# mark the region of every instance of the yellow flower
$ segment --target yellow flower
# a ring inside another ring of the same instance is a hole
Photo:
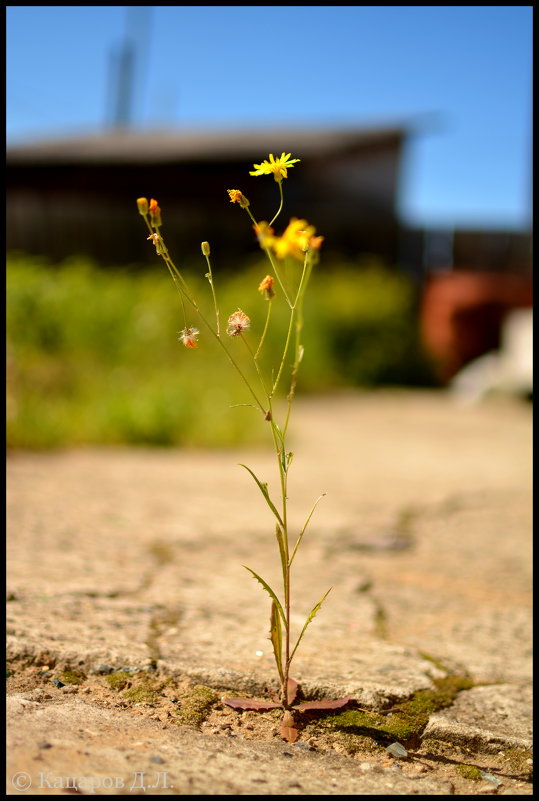
[[[267,249],[272,246],[275,241],[274,230],[267,222],[261,221],[253,226],[256,235],[259,243],[262,249]]]
[[[240,190],[231,189],[233,190],[227,190],[230,197],[230,202],[237,202],[242,208],[246,208],[250,205],[249,201],[243,194]]]
[[[260,164],[254,164],[255,170],[250,172],[249,174],[255,176],[269,174],[273,173],[275,181],[280,183],[282,179],[287,177],[287,169],[301,160],[299,159],[290,159],[291,154],[286,154],[283,152],[276,160],[272,154],[269,154],[269,161],[265,160]]]
[[[285,256],[290,255],[300,261],[303,261],[305,252],[309,250],[311,243],[315,244],[318,249],[321,243],[320,238],[314,236],[316,229],[312,226],[308,225],[307,221],[302,219],[292,218],[289,224],[281,237],[275,239],[272,245],[278,258],[283,259]]]
[[[271,300],[275,295],[275,293],[273,289],[274,279],[271,275],[267,275],[260,284],[258,288],[258,291],[265,295],[267,300]]]

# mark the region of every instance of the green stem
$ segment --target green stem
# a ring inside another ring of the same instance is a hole
[[[209,282],[211,287],[214,304],[215,313],[216,317],[216,329],[217,337],[221,338],[220,337],[220,326],[219,311],[216,296],[214,285],[210,259],[207,255],[206,259],[208,267],[208,272],[205,277],[207,278]]]
[[[200,317],[202,321],[217,341],[229,360],[240,376],[255,401],[257,406],[265,416],[266,410],[261,403],[251,385],[241,369],[228,350],[219,334],[215,331],[198,306],[191,293],[190,288],[170,257],[168,251],[162,238],[161,238],[158,252],[162,257],[165,262],[178,289],[183,294],[193,307]],[[148,226],[153,234],[150,224],[146,221]],[[159,233],[158,228],[155,233]]]
[[[275,221],[279,215],[283,207],[283,203],[284,199],[283,197],[282,180],[278,182],[280,194],[280,204],[278,210],[269,224],[271,226]]]
[[[272,301],[268,299],[268,307],[265,324],[257,350],[254,356],[255,361],[257,360],[263,345],[269,326],[270,317],[271,315]]]

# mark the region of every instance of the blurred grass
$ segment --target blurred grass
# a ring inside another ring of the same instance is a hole
[[[80,257],[58,265],[21,254],[10,254],[7,263],[7,445],[11,448],[41,449],[84,444],[139,444],[225,447],[264,438],[265,432],[254,409],[229,407],[252,400],[215,341],[193,315],[187,321],[201,330],[198,350],[186,350],[176,337],[184,325],[179,298],[165,267],[158,262],[153,270],[101,268]],[[307,298],[303,343],[306,348],[297,392],[321,392],[344,386],[419,385],[432,383],[430,368],[419,344],[413,288],[404,276],[376,265],[339,264],[326,269],[323,260],[315,269]],[[256,290],[268,270],[267,262],[258,260],[222,277],[213,265],[214,278],[225,327],[227,316],[239,307],[252,318],[251,339],[256,343],[263,327],[267,302]],[[282,350],[288,318],[285,305],[276,297],[272,315],[273,326],[264,351],[265,358]],[[184,272],[210,321],[214,313],[202,261]],[[245,372],[253,374],[248,354],[240,339],[226,339]]]

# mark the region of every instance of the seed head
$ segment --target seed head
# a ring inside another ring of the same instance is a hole
[[[185,327],[180,333],[179,341],[183,343],[185,347],[190,348],[198,348],[197,340],[199,332],[198,328],[192,327]]]
[[[250,318],[239,309],[229,317],[227,325],[227,332],[229,336],[237,336],[250,327]]]

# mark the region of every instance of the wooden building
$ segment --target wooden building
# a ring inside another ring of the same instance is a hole
[[[325,237],[325,250],[350,254],[373,253],[390,265],[398,260],[399,234],[397,199],[406,131],[400,128],[343,130],[282,130],[229,132],[118,132],[8,147],[7,154],[7,248],[48,256],[54,261],[76,254],[86,254],[107,265],[120,265],[145,261],[135,201],[138,196],[156,197],[163,211],[164,233],[170,250],[185,257],[198,254],[201,240],[210,240],[214,254],[227,261],[242,253],[256,250],[256,242],[246,237],[245,213],[230,202],[226,189],[241,189],[250,200],[256,219],[271,220],[277,208],[279,195],[272,176],[252,177],[248,174],[253,164],[284,151],[302,160],[291,171],[285,185],[286,203],[280,226],[294,216],[305,218]],[[150,249],[146,250],[146,262],[153,257]]]

